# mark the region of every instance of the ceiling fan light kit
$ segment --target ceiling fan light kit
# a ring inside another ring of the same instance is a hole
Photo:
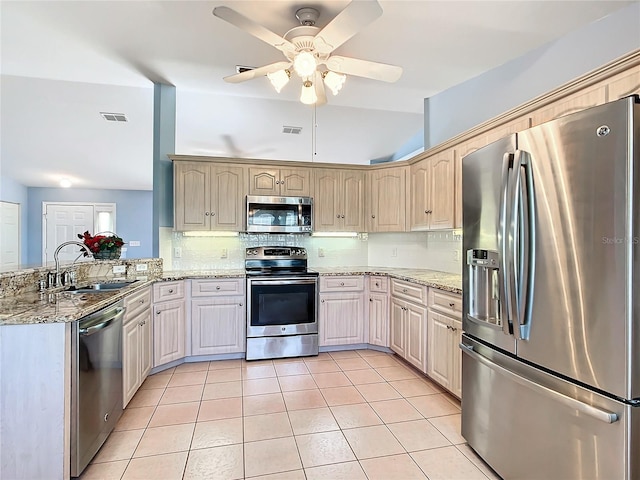
[[[288,61],[275,63],[224,78],[226,82],[237,83],[266,75],[278,94],[290,80],[292,67],[303,83],[300,99],[303,104],[320,105],[326,103],[325,86],[336,96],[346,82],[346,75],[352,75],[391,83],[397,81],[402,73],[402,67],[346,57],[331,56],[332,52],[365,27],[382,15],[382,9],[376,0],[366,1],[354,0],[322,29],[314,26],[319,16],[318,9],[307,7],[298,9],[295,14],[301,25],[290,29],[283,37],[277,34],[226,6],[216,7],[213,11],[214,15],[243,30],[281,51]]]

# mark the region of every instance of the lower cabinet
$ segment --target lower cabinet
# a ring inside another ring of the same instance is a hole
[[[151,313],[150,309],[151,297],[150,288],[146,288],[141,291],[135,293],[125,299],[125,305],[126,309],[123,324],[122,350],[123,354],[123,409],[128,404],[148,375],[152,366],[152,356]]]
[[[203,355],[237,353],[246,351],[246,326],[245,283],[243,278],[230,278],[228,279],[197,279],[191,281],[191,355]]]
[[[389,306],[388,295],[385,293],[369,293],[368,317],[369,321],[369,337],[368,342],[369,344],[387,347],[389,346]]]
[[[347,292],[343,293],[320,293],[319,320],[319,346],[356,344],[364,343],[364,300],[362,292]]]
[[[427,318],[427,306],[416,304],[393,297],[391,299],[391,335],[390,348],[410,363],[419,368],[422,372],[426,372],[427,364],[427,326],[426,322]]]
[[[428,365],[427,374],[434,380],[457,396],[461,399],[461,381],[462,353],[459,347],[462,338],[461,305],[461,299],[459,295],[451,294],[434,289],[429,289],[430,307],[428,314]]]
[[[162,282],[154,285],[154,303],[152,325],[153,323],[153,366],[156,367],[181,358],[185,357],[185,306],[183,281],[177,282]]]

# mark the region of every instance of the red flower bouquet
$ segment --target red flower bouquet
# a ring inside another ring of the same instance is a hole
[[[84,234],[78,234],[78,236],[91,251],[95,259],[118,259],[120,256],[121,248],[125,243],[122,238],[111,232],[104,232],[111,235],[107,235],[99,233],[94,236],[90,235],[88,231],[85,231]],[[82,251],[85,256],[90,256],[83,248]]]

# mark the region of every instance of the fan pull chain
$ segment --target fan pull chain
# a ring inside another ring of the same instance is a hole
[[[317,106],[318,105],[314,104],[312,114],[312,127],[311,131],[312,139],[312,143],[311,162],[313,162],[317,153]]]

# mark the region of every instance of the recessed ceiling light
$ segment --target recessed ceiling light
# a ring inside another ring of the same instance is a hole
[[[70,188],[72,185],[72,181],[66,178],[62,178],[59,183],[60,187],[65,188]]]

